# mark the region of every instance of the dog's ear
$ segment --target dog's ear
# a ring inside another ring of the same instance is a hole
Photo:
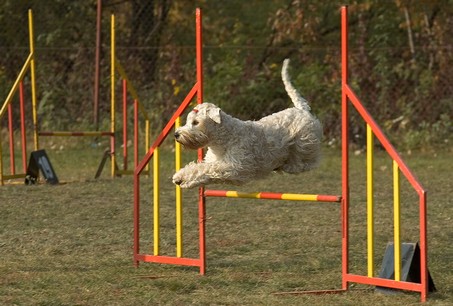
[[[221,109],[216,107],[217,108],[209,108],[207,113],[208,117],[218,124],[222,123],[221,122],[221,117],[220,113]]]

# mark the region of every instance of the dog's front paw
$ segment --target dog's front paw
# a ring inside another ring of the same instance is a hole
[[[181,170],[177,172],[173,175],[172,179],[173,183],[177,185],[181,185],[184,181],[183,176],[181,172]]]
[[[172,180],[174,184],[178,185],[182,188],[193,188],[201,185],[201,181],[200,183],[196,176],[192,175],[190,175],[190,172],[184,170],[184,168],[174,174]]]
[[[187,172],[183,169],[181,169],[173,175],[172,180],[174,184],[178,185],[182,188],[190,188],[195,187],[194,183],[190,178]]]

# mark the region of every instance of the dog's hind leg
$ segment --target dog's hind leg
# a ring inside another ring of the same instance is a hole
[[[308,142],[304,141],[304,142],[294,144],[291,148],[287,161],[285,163],[279,170],[289,173],[294,174],[304,172],[316,168],[319,163],[320,159],[320,149],[321,145],[318,141]]]

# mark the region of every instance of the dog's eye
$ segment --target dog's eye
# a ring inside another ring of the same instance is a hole
[[[193,120],[192,123],[193,126],[195,126],[199,124],[200,123],[196,120]]]

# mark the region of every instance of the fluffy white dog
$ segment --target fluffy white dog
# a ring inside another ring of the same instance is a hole
[[[193,161],[174,174],[173,182],[183,188],[189,188],[216,183],[242,184],[252,180],[264,177],[273,171],[282,171],[293,174],[302,172],[315,168],[319,162],[322,133],[322,126],[316,117],[310,113],[310,107],[305,99],[299,94],[290,81],[288,73],[288,58],[283,62],[282,79],[286,90],[294,105],[293,107],[265,117],[257,121],[242,121],[225,113],[218,107],[210,103],[204,103],[197,106],[188,115],[186,124],[175,131],[175,139],[185,147],[191,149],[208,148],[204,160],[198,163]]]

